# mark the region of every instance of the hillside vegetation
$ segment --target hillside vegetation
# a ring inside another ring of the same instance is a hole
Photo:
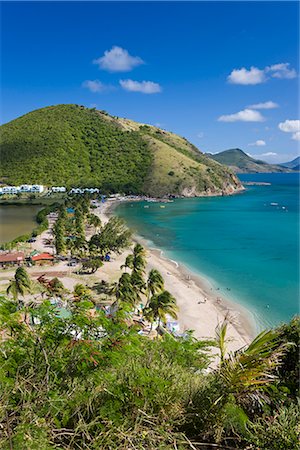
[[[281,165],[269,164],[263,161],[252,158],[240,149],[236,148],[237,149],[231,149],[215,154],[209,154],[209,157],[218,162],[227,166],[232,170],[237,173],[262,173],[285,172],[290,172],[290,169]]]
[[[226,168],[208,158],[184,138],[152,126],[140,124],[127,119],[112,117],[105,112],[76,105],[58,105],[36,110],[6,124],[1,127],[1,162],[0,181],[9,184],[38,183],[49,185],[84,186],[96,186],[107,192],[121,192],[161,196],[170,194],[188,196],[229,194],[242,187],[237,178]]]

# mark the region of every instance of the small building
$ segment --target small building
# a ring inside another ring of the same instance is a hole
[[[0,266],[2,267],[8,265],[14,265],[16,264],[20,266],[24,261],[25,259],[25,254],[22,252],[16,252],[14,253],[5,253],[0,254]]]
[[[42,193],[44,191],[44,187],[45,186],[41,185],[35,184],[37,185],[32,185],[31,190],[30,192],[35,193]]]
[[[66,191],[66,187],[62,186],[55,186],[57,187],[52,187],[51,190],[53,193],[65,193]]]
[[[6,186],[2,188],[2,193],[5,194],[18,194],[16,193],[20,192],[20,187],[16,186]]]
[[[37,264],[41,265],[48,262],[53,262],[54,258],[54,256],[49,253],[44,252],[36,255],[31,256],[31,261]]]

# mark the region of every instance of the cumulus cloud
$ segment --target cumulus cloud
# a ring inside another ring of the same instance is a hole
[[[257,140],[256,142],[248,144],[248,146],[265,146],[266,144],[267,143],[263,140]]]
[[[137,66],[144,64],[144,61],[139,57],[130,55],[127,50],[117,46],[113,46],[111,50],[106,50],[103,56],[97,59],[93,60],[93,63],[97,65],[100,69],[105,70],[111,72],[126,72],[130,71]]]
[[[292,69],[289,68],[290,64],[288,63],[282,63],[273,65],[270,66],[265,68],[265,72],[267,73],[269,72],[271,76],[271,77],[275,78],[284,79],[292,79],[296,77],[297,75],[296,70],[292,68]]]
[[[276,103],[272,101],[266,101],[268,102],[263,102],[247,106],[249,107],[247,108],[254,109],[274,109],[279,107],[280,106]]]
[[[285,120],[285,122],[282,122],[278,124],[278,127],[281,131],[289,133],[292,133],[292,139],[298,141],[300,140],[300,120]]]
[[[144,81],[140,82],[129,79],[125,80],[120,80],[120,84],[123,89],[132,92],[140,92],[146,94],[152,94],[161,92],[162,90],[161,86],[157,83],[150,81]]]
[[[250,109],[245,109],[236,113],[227,115],[223,115],[218,118],[218,121],[225,122],[234,122],[238,121],[247,122],[263,122],[265,119],[259,111],[257,111]]]
[[[270,78],[286,79],[290,79],[295,78],[297,74],[295,69],[291,68],[289,63],[279,63],[260,69],[252,65],[250,69],[243,67],[240,69],[234,69],[231,73],[227,78],[228,81],[233,84],[248,85],[254,85],[263,83]]]
[[[264,71],[252,66],[249,71],[244,67],[240,69],[234,69],[228,77],[228,81],[233,84],[250,85],[254,85],[262,83],[267,80],[266,79],[265,73]]]
[[[298,131],[292,135],[292,139],[298,141],[300,141],[300,131]]]
[[[89,89],[91,92],[96,93],[100,93],[105,91],[106,89],[107,91],[108,86],[107,86],[100,81],[98,80],[87,80],[82,83],[82,85],[83,87]]]

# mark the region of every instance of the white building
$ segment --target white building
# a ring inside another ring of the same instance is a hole
[[[57,193],[62,193],[66,192],[66,187],[60,186],[56,186],[58,187],[52,187],[51,190],[52,192]]]
[[[2,188],[2,193],[5,194],[18,194],[16,193],[20,192],[20,187],[16,186],[6,186]]]
[[[30,192],[35,193],[42,193],[44,191],[44,187],[43,185],[39,185],[35,184],[37,185],[32,185],[31,190]]]
[[[19,193],[41,193],[45,190],[43,185],[22,185],[20,186],[4,186],[1,190],[0,194],[8,194],[13,195]]]

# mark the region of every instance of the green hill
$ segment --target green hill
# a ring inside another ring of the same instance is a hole
[[[230,194],[241,187],[237,178],[226,168],[211,160],[185,139],[177,135],[158,128],[111,116],[105,112],[76,105],[56,105],[36,110],[1,126],[1,161],[0,182],[8,184],[39,183],[47,185],[86,186],[92,187],[96,186],[107,192],[115,192],[140,193],[158,196],[169,194],[188,196]]]
[[[211,158],[219,163],[228,166],[232,170],[237,173],[257,173],[286,172],[290,172],[291,170],[287,168],[280,165],[275,165],[269,164],[263,161],[254,159],[248,155],[240,149],[236,148],[237,149],[231,149],[215,154],[206,154]]]

